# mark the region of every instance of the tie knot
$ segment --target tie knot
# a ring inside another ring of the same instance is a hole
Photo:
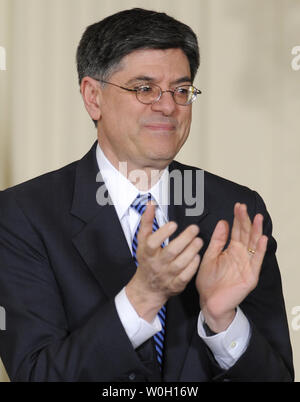
[[[150,193],[148,193],[141,195],[142,194],[138,194],[138,195],[131,205],[141,216],[144,212],[145,211],[147,202],[152,200],[152,197]]]

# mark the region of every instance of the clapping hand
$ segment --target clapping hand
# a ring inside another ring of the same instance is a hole
[[[263,227],[263,216],[257,213],[252,224],[247,212],[247,208],[245,204],[236,203],[234,209],[234,219],[230,241],[228,246],[224,251],[224,247],[227,242],[229,234],[229,224],[225,221],[219,221],[215,228],[208,247],[203,257],[196,279],[196,285],[200,298],[200,306],[206,322],[212,331],[217,333],[226,329],[232,321],[235,315],[235,309],[243,300],[257,285],[260,271],[262,263],[266,250],[268,238],[262,233]]]

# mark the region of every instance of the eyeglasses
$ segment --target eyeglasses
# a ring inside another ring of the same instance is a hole
[[[163,91],[158,85],[151,83],[144,84],[136,87],[132,89],[128,88],[109,82],[102,80],[96,79],[100,82],[115,86],[127,91],[135,92],[137,100],[142,103],[148,105],[153,104],[159,101],[164,93],[167,92],[171,93],[176,104],[180,105],[185,106],[189,105],[196,100],[197,96],[202,92],[196,88],[192,85],[184,85],[176,87],[174,90],[167,90]]]

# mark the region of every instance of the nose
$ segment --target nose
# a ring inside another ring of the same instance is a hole
[[[167,90],[166,91],[162,91],[162,94],[159,100],[160,101],[158,101],[151,105],[152,110],[154,111],[158,111],[162,112],[165,116],[168,116],[172,114],[175,110],[177,106],[174,100],[172,92]]]

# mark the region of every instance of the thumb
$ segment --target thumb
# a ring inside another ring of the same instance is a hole
[[[211,238],[209,245],[205,254],[206,259],[207,258],[215,258],[222,252],[225,245],[227,241],[229,232],[229,226],[227,222],[223,220],[222,220],[217,223],[217,224]]]

